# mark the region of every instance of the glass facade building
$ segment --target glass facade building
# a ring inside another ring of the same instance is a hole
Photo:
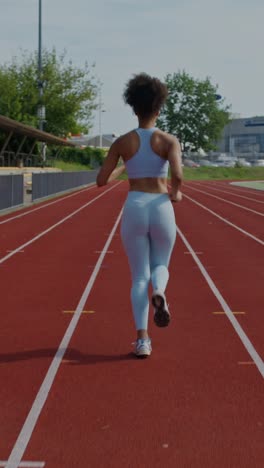
[[[263,117],[243,118],[233,119],[224,129],[221,140],[218,142],[217,147],[218,151],[231,154],[231,155],[240,154],[255,155],[260,153],[264,154],[264,115]]]

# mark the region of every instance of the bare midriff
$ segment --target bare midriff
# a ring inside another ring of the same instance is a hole
[[[150,193],[168,193],[167,182],[167,178],[166,178],[145,177],[147,178],[143,178],[129,179],[130,189],[128,190],[133,191],[138,191]]]

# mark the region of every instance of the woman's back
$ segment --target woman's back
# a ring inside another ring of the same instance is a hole
[[[140,140],[139,136],[135,130],[133,130],[119,137],[119,146],[120,152],[125,163],[131,158],[138,152],[140,145]],[[171,143],[171,135],[168,134],[162,131],[155,127],[155,131],[152,133],[150,141],[151,147],[154,152],[162,158],[167,160],[169,148]]]
[[[130,190],[144,191],[154,193],[167,193],[168,157],[169,150],[171,143],[171,136],[156,128],[139,128],[128,133],[120,137],[118,143],[118,148],[127,170],[130,186]]]

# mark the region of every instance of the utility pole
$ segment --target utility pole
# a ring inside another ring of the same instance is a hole
[[[39,126],[39,130],[43,131],[46,114],[45,107],[43,103],[43,91],[44,85],[42,73],[42,0],[39,0],[38,21],[38,79],[39,99],[38,112]],[[41,145],[41,156],[44,164],[46,160],[46,146],[44,142]]]

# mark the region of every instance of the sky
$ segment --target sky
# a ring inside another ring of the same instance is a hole
[[[67,58],[72,60],[74,65],[82,67],[86,61],[91,65],[95,64],[93,71],[102,84],[103,113],[101,113],[101,125],[102,133],[122,134],[137,126],[137,121],[130,108],[123,103],[122,96],[126,82],[136,73],[146,72],[163,80],[168,73],[172,74],[184,70],[196,79],[210,78],[212,84],[218,85],[218,91],[224,99],[225,104],[231,105],[231,111],[243,117],[250,117],[264,114],[264,64],[263,55],[264,33],[264,0],[149,0],[42,0],[42,46],[51,50],[54,46],[58,54],[67,50]],[[9,63],[13,56],[19,56],[21,49],[32,52],[38,49],[38,8],[39,0],[0,0],[1,13],[0,20],[0,64]],[[99,111],[94,114],[92,134],[99,134]]]

